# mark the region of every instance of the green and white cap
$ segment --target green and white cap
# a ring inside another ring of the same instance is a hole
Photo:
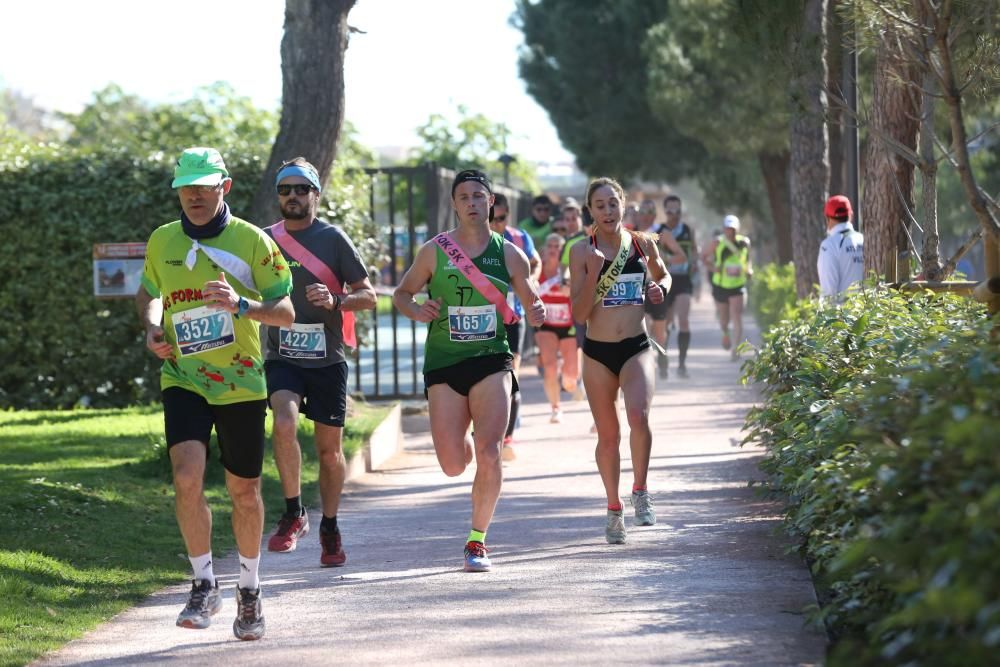
[[[219,152],[213,148],[203,147],[192,147],[183,151],[174,168],[174,178],[170,187],[175,188],[192,185],[216,186],[230,175]]]

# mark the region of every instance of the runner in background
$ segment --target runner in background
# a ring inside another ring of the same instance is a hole
[[[567,225],[568,235],[565,242],[560,260],[561,265],[568,280],[569,272],[570,255],[572,247],[578,243],[589,239],[593,232],[593,219],[588,209],[581,207],[575,198],[567,197],[563,205],[563,217]],[[586,335],[586,322],[574,321],[574,325],[577,354],[577,368],[582,367],[582,348]],[[576,388],[573,393],[573,400],[581,400],[585,398],[582,381],[578,381]]]
[[[735,361],[738,357],[737,348],[743,339],[742,317],[748,279],[752,278],[752,266],[749,253],[750,249],[750,241],[748,237],[739,234],[740,222],[736,215],[725,215],[722,236],[716,239],[708,246],[703,254],[702,259],[712,272],[713,298],[716,303],[719,324],[722,331],[722,348],[728,350],[732,348],[731,359]],[[733,336],[730,335],[730,322],[733,326]]]
[[[510,225],[511,215],[508,201],[505,195],[499,193],[494,195],[494,213],[490,223],[490,229],[518,247],[528,258],[531,278],[537,282],[540,266],[540,259],[531,236],[524,231]],[[513,291],[508,291],[508,303],[521,320],[512,324],[505,324],[509,348],[513,356],[513,369],[515,380],[519,377],[520,366],[525,342],[526,326],[523,319],[524,313],[523,306]],[[513,434],[517,426],[521,397],[519,390],[514,390],[511,395],[509,421],[503,442],[502,459],[506,461],[514,460],[516,456],[513,446]]]
[[[669,305],[672,293],[677,287],[676,283],[671,283],[671,290],[662,302],[655,303],[651,300],[646,300],[644,307],[647,318],[647,327],[652,338],[664,352],[656,354],[656,362],[660,379],[668,379],[668,359],[666,353],[669,334],[667,327],[669,319]],[[656,215],[655,203],[651,200],[644,200],[640,206],[639,222],[641,231],[651,234],[658,241],[665,262],[668,257],[673,261],[679,261],[677,257],[681,251],[680,247],[669,234],[663,235],[664,226],[654,222]]]
[[[518,228],[527,233],[532,239],[535,246],[539,247],[544,244],[544,240],[552,231],[552,212],[553,206],[551,201],[547,195],[539,194],[532,201],[531,215],[517,223]]]
[[[633,202],[626,205],[623,216],[623,226],[626,230],[633,231],[638,229],[639,204]]]
[[[699,254],[694,229],[682,220],[682,201],[677,195],[668,195],[663,202],[666,222],[658,229],[661,247],[664,251],[672,281],[672,286],[666,301],[667,311],[663,329],[663,347],[667,349],[669,341],[669,328],[675,318],[677,323],[678,365],[678,377],[687,378],[686,360],[691,338],[690,323],[691,296],[694,290],[694,280],[698,273]],[[666,375],[666,357],[660,375]]]
[[[543,253],[542,270],[539,289],[540,296],[546,307],[546,317],[544,322],[536,331],[536,339],[538,343],[543,371],[543,388],[552,408],[550,423],[560,423],[562,419],[560,389],[577,396],[579,391],[578,380],[578,352],[573,321],[571,312],[568,282],[560,261],[565,240],[556,233],[547,238]]]

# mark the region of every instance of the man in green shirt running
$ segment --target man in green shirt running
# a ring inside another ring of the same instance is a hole
[[[547,236],[552,232],[553,221],[551,217],[552,203],[547,195],[542,194],[535,197],[532,201],[531,215],[518,223],[517,227],[531,236],[533,242],[536,248],[543,247]]]
[[[259,639],[265,633],[258,569],[264,512],[259,486],[264,452],[265,387],[258,323],[288,327],[296,316],[289,296],[292,285],[290,270],[276,245],[262,230],[232,215],[224,199],[233,184],[220,154],[212,148],[197,147],[184,150],[175,168],[172,187],[177,191],[182,211],[181,219],[158,227],[150,237],[136,303],[149,350],[162,360],[161,385],[167,446],[172,467],[176,516],[194,573],[189,600],[175,622],[179,627],[206,629],[221,606],[221,596],[212,565],[211,542],[212,519],[203,489],[211,430],[216,429],[227,488],[233,504],[232,519],[240,563],[234,635],[243,640]]]
[[[447,476],[461,475],[475,456],[477,464],[472,491],[472,527],[465,547],[465,571],[486,572],[492,567],[485,548],[485,536],[494,513],[502,485],[501,445],[508,423],[511,391],[517,389],[505,329],[506,293],[511,288],[522,302],[528,326],[541,326],[546,311],[530,279],[529,261],[522,251],[489,228],[494,198],[489,178],[477,169],[459,172],[452,184],[452,204],[459,220],[458,227],[423,245],[392,296],[395,307],[408,318],[429,324],[423,365],[432,437],[439,463]],[[422,303],[416,303],[414,296],[428,286],[429,297]],[[460,270],[471,262],[475,269]],[[475,436],[467,433],[471,422]]]

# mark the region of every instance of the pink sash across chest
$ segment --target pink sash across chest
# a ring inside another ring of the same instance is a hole
[[[464,253],[458,245],[445,231],[435,236],[433,240],[456,268],[462,272],[472,285],[479,293],[496,307],[505,324],[513,324],[518,322],[520,318],[511,309],[504,296],[475,265]]]
[[[323,282],[331,292],[342,297],[347,297],[340,282],[329,267],[288,233],[284,225],[284,219],[269,228],[282,251],[300,264]],[[353,311],[341,311],[342,319],[342,336],[344,344],[354,348],[358,347],[355,329],[355,315]]]

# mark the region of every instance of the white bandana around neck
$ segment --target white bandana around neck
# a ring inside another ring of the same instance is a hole
[[[185,258],[185,265],[189,271],[194,269],[197,259],[197,252],[199,248],[210,259],[246,287],[253,291],[258,292],[253,278],[251,266],[241,258],[230,252],[210,246],[200,244],[198,240],[192,239],[192,245]]]

